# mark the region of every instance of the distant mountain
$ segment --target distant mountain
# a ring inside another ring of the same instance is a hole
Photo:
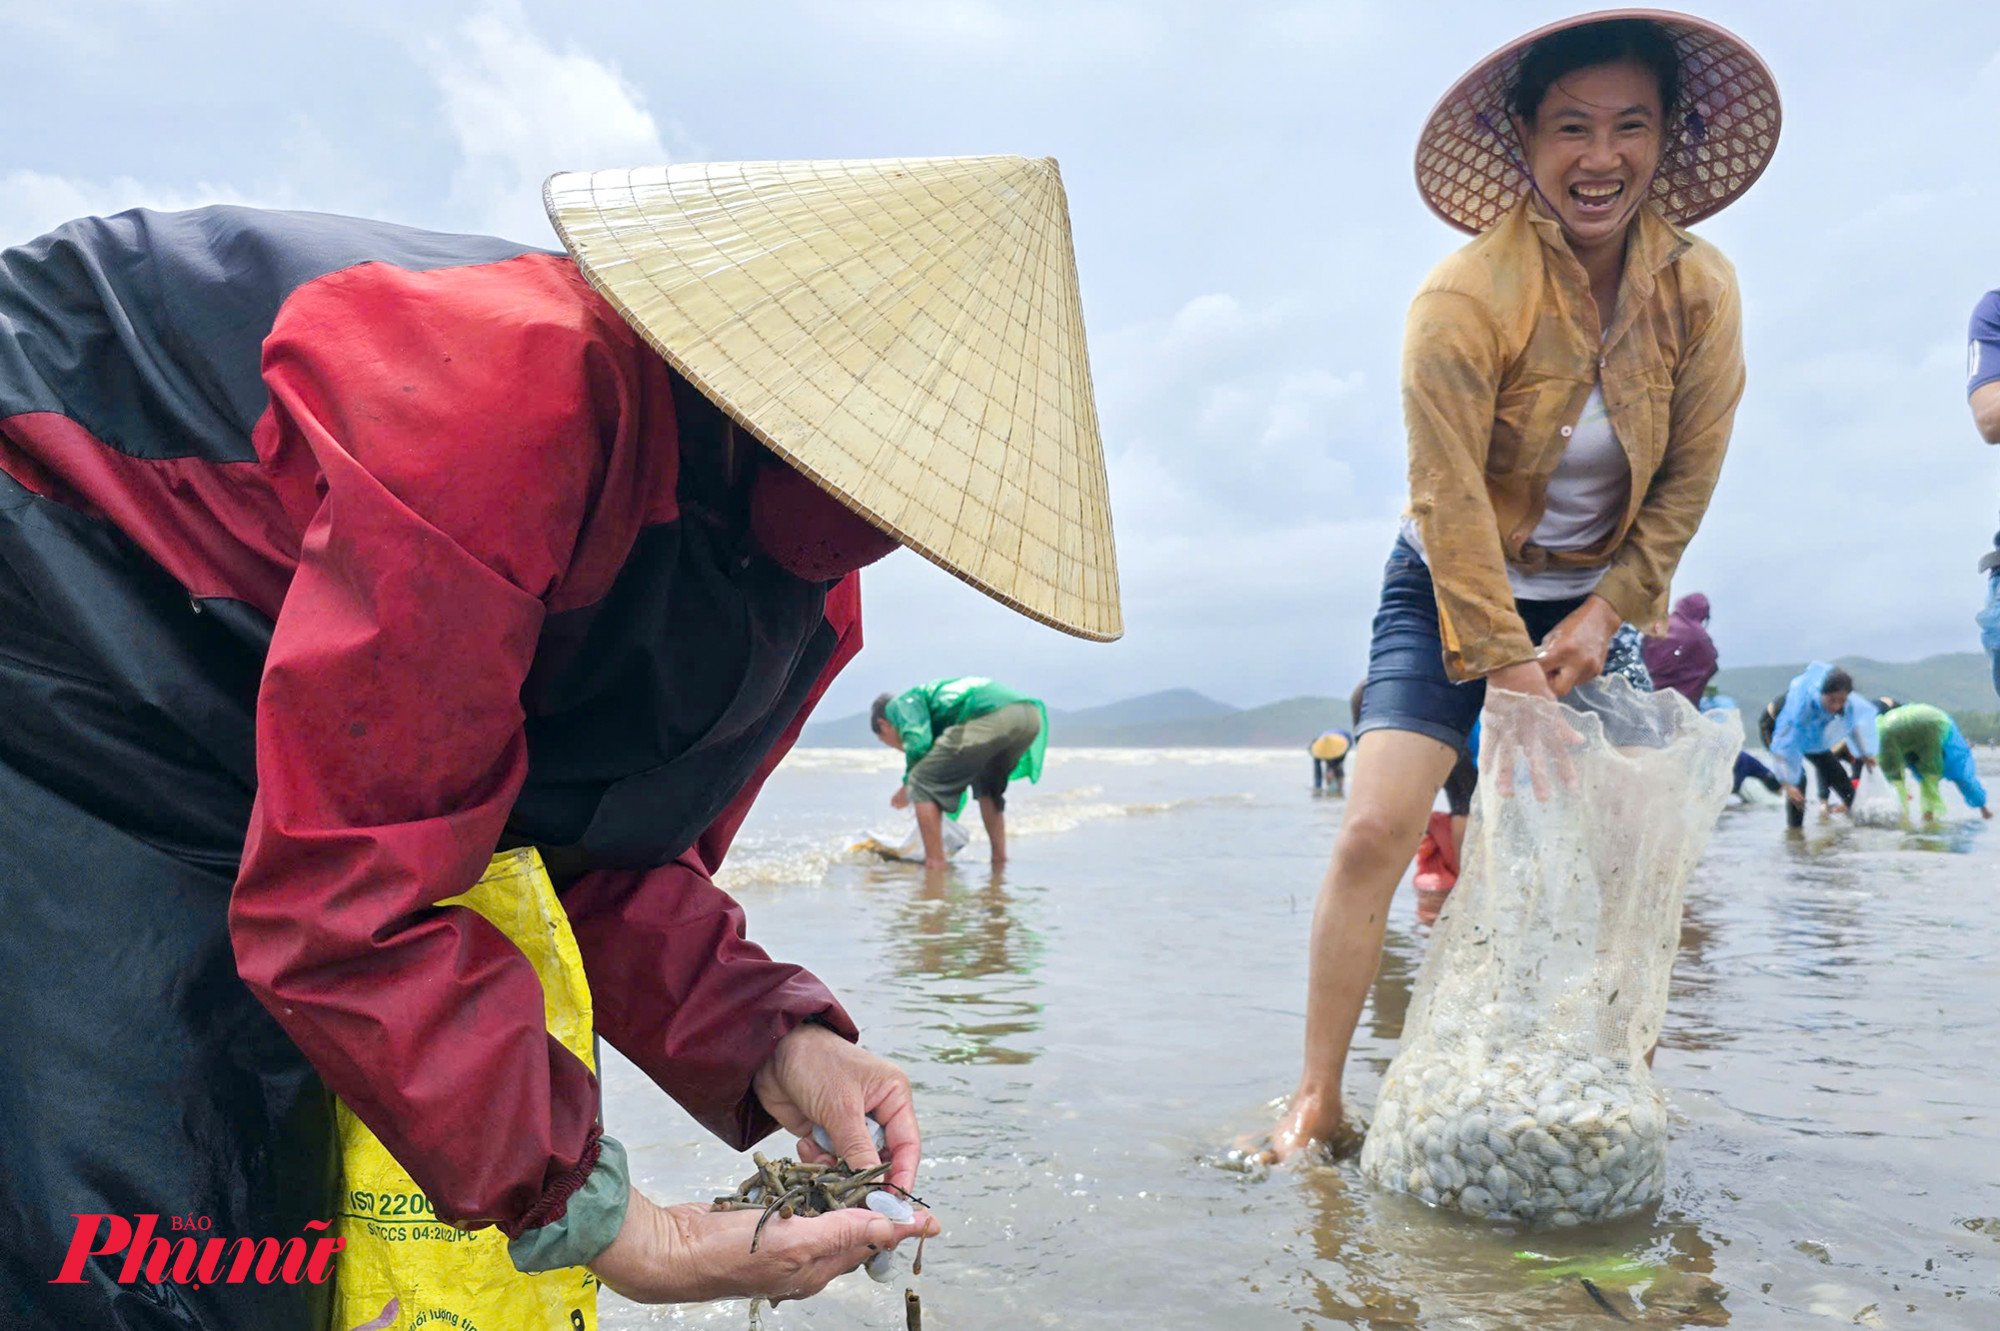
[[[807,748],[865,748],[879,743],[871,734],[868,722],[868,715],[865,710],[846,717],[810,722],[802,730],[796,746]]]
[[[1265,747],[1301,749],[1325,729],[1351,726],[1346,700],[1313,696],[1297,697],[1243,710],[1188,689],[1171,689],[1097,707],[1067,711],[1051,708],[1051,745],[1059,747]],[[1892,694],[1902,700],[1929,702],[1957,715],[1977,743],[2000,737],[1990,662],[1982,653],[1956,653],[1930,657],[1914,663],[1884,663],[1861,657],[1840,660],[1870,697]],[[1799,665],[1745,666],[1720,671],[1714,683],[1743,707],[1747,731],[1753,734],[1756,713],[1806,667]],[[802,747],[863,748],[874,744],[864,712],[806,725],[799,742]]]
[[[1251,709],[1113,725],[1082,724],[1073,718],[1068,725],[1052,717],[1051,746],[1094,747],[1262,747],[1302,749],[1325,729],[1347,725],[1347,703],[1341,699],[1308,696],[1288,699]]]
[[[1158,692],[1106,705],[1067,712],[1051,709],[1052,729],[1059,724],[1064,731],[1087,728],[1181,723],[1237,714],[1241,709],[1215,700],[1190,689],[1181,688]]]
[[[1051,744],[1107,746],[1117,742],[1101,738],[1077,739],[1077,735],[1104,736],[1128,727],[1171,726],[1237,714],[1239,709],[1184,688],[1157,692],[1101,706],[1070,711],[1050,708]],[[847,717],[809,724],[801,734],[800,747],[866,747],[875,742],[868,727],[866,712]]]
[[[1950,712],[1990,713],[2000,707],[1994,691],[1991,662],[1985,654],[1976,652],[1943,654],[1910,663],[1887,663],[1859,657],[1840,658],[1837,662],[1855,678],[1857,688],[1870,698],[1887,694],[1908,702],[1926,702]],[[1805,668],[1805,663],[1786,665],[1736,667],[1720,671],[1714,681],[1721,691],[1735,698],[1753,727],[1754,717]]]

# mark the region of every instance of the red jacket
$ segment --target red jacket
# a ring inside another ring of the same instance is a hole
[[[745,941],[741,909],[710,881],[757,792],[861,637],[857,579],[809,585],[742,551],[730,493],[688,470],[679,419],[701,405],[562,256],[331,218],[218,209],[72,224],[0,277],[0,312],[22,333],[0,359],[0,479],[34,496],[5,520],[40,524],[41,548],[114,529],[119,575],[76,596],[153,596],[158,575],[178,585],[216,645],[192,667],[135,666],[134,692],[155,694],[163,745],[194,735],[255,775],[229,921],[241,974],[343,1100],[374,1130],[449,1221],[499,1223],[510,1235],[557,1218],[595,1160],[599,1086],[544,1028],[540,985],[525,958],[476,912],[431,904],[469,888],[502,840],[574,847],[586,871],[562,889],[591,982],[600,1032],[704,1124],[739,1147],[771,1129],[749,1086],[776,1041],[809,1016],[852,1037],[854,1027],[819,980]]]

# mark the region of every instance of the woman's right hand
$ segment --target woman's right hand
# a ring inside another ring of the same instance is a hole
[[[607,1286],[626,1298],[641,1303],[697,1302],[726,1298],[760,1297],[773,1302],[810,1297],[835,1278],[857,1268],[879,1251],[907,1239],[940,1232],[936,1218],[919,1209],[913,1221],[899,1225],[866,1208],[847,1208],[815,1217],[770,1218],[753,1254],[750,1249],[761,1213],[751,1210],[716,1212],[704,1203],[659,1207],[634,1188],[630,1194],[625,1222],[617,1238],[589,1266]]]

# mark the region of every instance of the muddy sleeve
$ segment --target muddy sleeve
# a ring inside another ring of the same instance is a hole
[[[560,326],[525,334],[536,314],[525,296],[516,329],[454,320],[452,303],[402,271],[371,264],[289,306],[266,343],[264,377],[272,398],[267,449],[308,451],[320,477],[313,493],[287,497],[310,511],[296,574],[276,621],[256,709],[257,794],[229,919],[240,973],[331,1087],[409,1172],[448,1222],[497,1225],[511,1236],[557,1220],[598,1159],[598,1085],[591,1071],[545,1029],[541,984],[526,957],[477,912],[434,904],[469,889],[486,867],[523,781],[527,763],[520,695],[550,595],[560,582],[591,496],[604,438],[587,405],[595,397],[591,348]]]
[[[1410,510],[1421,535],[1434,586],[1447,670],[1454,680],[1477,679],[1505,666],[1534,659],[1535,647],[1517,610],[1507,572],[1507,559],[1485,478],[1502,369],[1498,336],[1485,309],[1470,297],[1454,292],[1426,291],[1413,301],[1406,328],[1402,375],[1402,392],[1409,453]]]

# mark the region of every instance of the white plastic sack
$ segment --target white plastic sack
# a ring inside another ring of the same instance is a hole
[[[1627,1214],[1658,1201],[1665,1181],[1666,1107],[1643,1058],[1660,1035],[1679,935],[1683,889],[1728,796],[1742,731],[1733,710],[1700,714],[1676,692],[1641,693],[1614,678],[1577,689],[1565,705],[1489,689],[1477,789],[1459,882],[1446,903],[1415,986],[1399,1054],[1389,1068],[1361,1158],[1363,1174],[1377,1184],[1471,1215],[1562,1227]]]
[[[1850,813],[1853,822],[1859,825],[1878,827],[1900,827],[1903,822],[1904,812],[1901,800],[1877,767],[1870,765],[1865,767],[1857,784],[1856,794]]]
[[[945,817],[941,822],[941,838],[943,853],[947,859],[955,857],[969,842],[971,835],[960,820]],[[921,862],[924,857],[921,830],[913,824],[910,833],[895,851],[894,858]]]

